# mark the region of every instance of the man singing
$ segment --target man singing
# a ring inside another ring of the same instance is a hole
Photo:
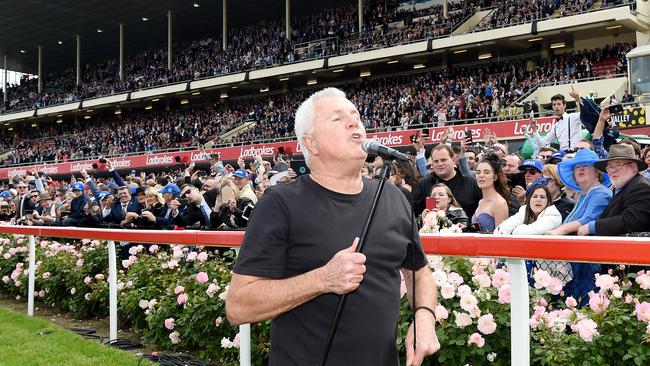
[[[252,323],[272,319],[270,365],[317,365],[338,301],[338,295],[349,293],[344,311],[327,360],[327,365],[343,365],[394,366],[399,364],[396,348],[396,328],[399,317],[400,291],[400,268],[405,277],[409,299],[413,297],[412,278],[416,279],[416,313],[417,343],[413,348],[413,323],[406,337],[407,365],[420,365],[424,357],[437,351],[440,347],[435,331],[436,289],[424,255],[408,202],[396,187],[387,184],[381,198],[362,253],[354,252],[379,181],[362,178],[360,172],[367,155],[361,147],[366,135],[358,110],[339,89],[328,88],[312,95],[297,109],[295,126],[296,134],[311,174],[298,177],[295,183],[270,187],[258,202],[251,218],[234,272],[226,303],[227,317],[232,324]]]

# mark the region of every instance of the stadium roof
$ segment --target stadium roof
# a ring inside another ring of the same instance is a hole
[[[81,35],[81,65],[112,59],[117,60],[119,56],[119,23],[124,23],[125,56],[154,48],[167,48],[167,9],[173,12],[173,32],[174,42],[195,39],[207,34],[221,37],[222,21],[222,0],[157,0],[143,1],[121,0],[56,0],[50,1],[14,0],[3,2],[0,14],[0,68],[4,67],[2,55],[8,56],[8,69],[37,74],[38,55],[37,46],[41,45],[43,49],[43,73],[47,73],[75,66],[76,60],[75,34]],[[283,19],[285,2],[281,0],[229,0],[228,5],[228,26],[233,27],[257,23],[262,20]],[[332,0],[310,1],[292,0],[291,16],[314,13],[320,9],[358,2],[354,0]]]

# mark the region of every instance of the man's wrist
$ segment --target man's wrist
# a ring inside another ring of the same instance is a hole
[[[424,310],[425,313],[430,313],[433,318],[434,322],[436,321],[436,317],[435,312],[431,307],[425,306],[417,306],[414,311],[415,314],[416,312],[416,315],[419,310]]]

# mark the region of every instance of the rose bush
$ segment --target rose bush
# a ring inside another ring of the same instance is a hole
[[[193,352],[196,356],[226,365],[238,365],[239,329],[229,324],[225,315],[225,301],[234,261],[234,252],[227,252],[221,256],[215,251],[199,247],[192,250],[180,246],[136,245],[129,249],[128,257],[118,262],[118,305],[121,327],[128,327],[141,334],[144,342],[173,350]],[[534,365],[608,365],[614,363],[645,365],[650,362],[650,271],[629,273],[622,267],[611,273],[596,276],[599,293],[590,293],[589,305],[579,308],[576,299],[563,297],[561,281],[545,271],[533,272],[530,293],[531,360]],[[436,355],[424,361],[426,365],[440,364],[461,365],[510,365],[510,276],[505,264],[497,260],[429,256],[429,262],[438,291],[438,305],[435,309],[438,335],[442,348]],[[65,243],[52,240],[37,240],[35,298],[49,306],[74,313],[78,318],[106,316],[108,311],[108,255],[105,243],[87,240]],[[0,291],[23,301],[27,293],[28,241],[25,236],[0,236]],[[269,321],[252,325],[252,360],[257,365],[267,365],[269,346]],[[411,312],[404,295],[398,329],[398,348],[404,356],[403,341],[410,322]]]

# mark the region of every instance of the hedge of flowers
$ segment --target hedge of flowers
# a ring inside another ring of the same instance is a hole
[[[198,357],[226,365],[238,365],[239,329],[226,320],[224,304],[234,262],[234,252],[227,252],[222,256],[207,248],[198,247],[191,251],[187,247],[158,245],[138,245],[130,248],[128,258],[119,262],[118,291],[120,325],[140,333],[144,342],[175,351],[189,351]],[[591,293],[588,306],[578,308],[576,299],[563,297],[561,281],[542,270],[534,272],[534,286],[530,286],[531,302],[531,362],[536,365],[650,365],[650,271],[627,273],[621,268],[616,272],[596,276],[599,293]],[[510,365],[510,276],[504,263],[490,259],[470,259],[430,256],[430,264],[438,290],[439,303],[435,310],[441,350],[434,356],[426,360],[425,364],[463,365]],[[35,295],[38,300],[49,306],[74,313],[79,318],[106,316],[108,311],[107,250],[103,242],[86,240],[65,243],[37,239],[37,264]],[[27,294],[28,239],[22,235],[0,237],[0,291],[23,301]],[[269,346],[269,321],[252,325],[252,358],[255,365],[267,365]],[[403,356],[403,341],[409,322],[410,313],[404,296],[398,330],[398,348]]]

